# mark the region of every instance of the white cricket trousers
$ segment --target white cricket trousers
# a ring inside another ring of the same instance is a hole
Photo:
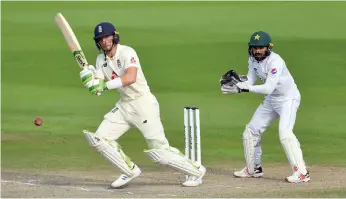
[[[118,101],[115,107],[104,116],[104,119],[99,126],[96,132],[97,135],[106,139],[115,141],[132,127],[137,128],[141,132],[145,139],[148,145],[149,149],[160,148],[165,148],[169,146],[168,140],[166,139],[163,126],[160,117],[160,111],[159,104],[156,98],[151,92],[145,94],[137,99],[130,101],[126,102],[122,101]]]
[[[261,137],[267,128],[276,118],[280,117],[279,124],[279,134],[280,140],[284,135],[282,134],[293,132],[293,130],[296,118],[296,114],[300,104],[300,100],[293,99],[285,101],[280,102],[272,101],[266,99],[257,109],[254,114],[251,120],[246,126],[251,129],[255,136]],[[261,138],[255,147],[255,164],[257,165],[261,164],[262,149],[261,146]]]

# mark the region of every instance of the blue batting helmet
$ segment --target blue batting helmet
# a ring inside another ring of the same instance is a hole
[[[113,40],[115,44],[118,44],[120,40],[120,38],[119,34],[116,30],[116,29],[113,24],[112,24],[108,22],[101,22],[95,27],[94,32],[94,38],[97,48],[100,49],[100,47],[98,43],[100,38],[104,36],[114,35],[112,36],[114,36],[114,40]]]

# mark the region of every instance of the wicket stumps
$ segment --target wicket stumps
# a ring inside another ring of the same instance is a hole
[[[185,144],[185,156],[194,162],[196,161],[200,166],[201,162],[201,147],[200,126],[200,112],[199,108],[195,107],[184,107],[184,122]],[[185,178],[188,178],[187,174]]]

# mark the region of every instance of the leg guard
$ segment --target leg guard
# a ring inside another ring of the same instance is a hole
[[[255,146],[255,165],[261,165],[262,151],[261,142],[261,138]]]
[[[260,139],[261,138],[257,137],[253,134],[251,129],[247,126],[243,134],[243,142],[244,152],[247,168],[250,175],[254,174],[255,166],[255,147],[258,143]]]
[[[169,149],[152,149],[144,151],[145,154],[154,162],[156,162],[163,165],[167,165],[167,166],[182,172],[187,175],[191,175],[193,176],[200,177],[204,175],[205,174],[198,169],[198,165],[195,165],[192,161],[185,157],[185,155],[181,153],[178,149],[171,147],[167,148]]]
[[[296,172],[298,171],[304,175],[308,173],[307,172],[304,160],[303,161],[303,156],[302,151],[300,147],[300,145],[296,137],[291,130],[280,134],[280,140],[287,157],[293,171]]]
[[[109,141],[97,136],[96,134],[88,132],[89,131],[83,131],[85,136],[89,143],[91,147],[95,148],[102,156],[112,164],[116,166],[129,177],[133,176],[135,174],[132,169],[134,165],[134,163],[129,159],[131,158],[127,157],[121,149],[117,142],[113,141]]]

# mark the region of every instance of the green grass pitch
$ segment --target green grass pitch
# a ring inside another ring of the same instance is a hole
[[[157,97],[160,103],[162,120],[169,143],[184,152],[183,106],[194,105],[201,109],[202,161],[207,167],[217,167],[223,165],[244,165],[241,136],[245,126],[264,96],[249,93],[227,96],[221,94],[218,81],[221,75],[229,69],[235,69],[241,74],[247,73],[247,43],[253,31],[262,30],[269,32],[273,38],[274,50],[284,58],[302,94],[302,99],[294,131],[301,143],[306,162],[310,165],[320,165],[346,167],[345,145],[346,87],[343,79],[346,72],[346,25],[346,3],[310,2],[126,2],[2,2],[1,69],[2,76],[1,99],[1,143],[2,155],[1,168],[6,169],[61,170],[67,169],[78,170],[108,168],[109,164],[90,148],[82,133],[83,128],[94,131],[102,120],[104,114],[110,110],[118,99],[118,93],[109,91],[104,93],[101,97],[93,96],[82,86],[79,77],[79,69],[62,35],[54,22],[54,15],[58,12],[62,12],[73,28],[90,63],[94,64],[98,53],[93,40],[93,27],[101,21],[112,21],[120,33],[121,43],[135,48],[152,91]],[[288,164],[278,137],[278,120],[263,135],[263,164],[273,163]],[[138,164],[150,166],[155,165],[142,153],[147,146],[139,131],[132,130],[119,139],[124,151]],[[40,127],[34,126],[33,121],[36,117],[42,117],[44,124]]]

